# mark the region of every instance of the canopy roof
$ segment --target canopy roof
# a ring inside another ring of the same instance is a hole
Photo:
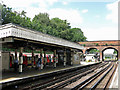
[[[21,38],[29,40],[32,40],[45,43],[48,43],[52,45],[53,43],[53,45],[57,45],[71,48],[78,49],[82,49],[85,47],[78,45],[80,44],[72,42],[59,38],[46,34],[44,34],[40,32],[33,30],[25,28],[22,27],[11,23],[3,25],[0,26],[0,38],[12,37]]]

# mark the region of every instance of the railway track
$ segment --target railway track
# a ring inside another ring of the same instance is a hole
[[[91,78],[97,75],[101,70],[98,69],[102,69],[103,71],[105,70],[112,65],[111,64],[108,65],[108,64],[107,65],[104,65],[101,67],[101,66],[100,67],[98,66],[98,67],[94,67],[94,70],[91,73],[87,73],[87,71],[84,72],[84,73],[79,74],[79,75],[75,76],[72,77],[72,78],[69,79],[46,88],[46,89],[60,89],[63,88],[63,89],[71,89],[71,90],[75,90],[79,88],[80,85],[84,84],[85,82],[88,82]],[[88,78],[88,75],[93,75],[92,77]],[[85,81],[81,82],[81,79],[83,79]],[[97,70],[99,70],[99,72],[95,73]],[[80,84],[77,84],[78,82],[81,82]],[[73,81],[74,80],[74,82],[71,82],[71,80]],[[94,72],[95,74],[93,75]],[[81,77],[79,78],[79,77]],[[76,79],[76,78],[78,78]],[[105,66],[105,67],[104,67]],[[103,69],[102,68],[103,68]],[[86,79],[87,78],[87,79]],[[86,80],[85,79],[86,79]]]
[[[88,75],[76,82],[69,85],[63,88],[65,89],[65,88],[73,90],[81,90],[88,89],[93,90],[97,89],[95,90],[100,89],[106,89],[106,86],[108,89],[108,86],[107,86],[110,80],[116,69],[117,65],[113,63],[110,64],[99,71],[94,74],[95,73],[92,73]]]
[[[108,64],[103,65],[96,67],[94,67],[94,69],[89,70],[82,73],[76,75],[70,78],[64,80],[60,82],[54,84],[47,87],[42,88],[38,87],[34,88],[35,89],[52,90],[56,90],[60,89],[67,90],[65,89],[72,90],[79,90],[84,89],[82,90],[87,89],[93,90],[97,88],[101,88],[105,89],[107,86],[111,78],[111,77],[113,74],[116,68],[116,65],[112,63],[110,63]],[[80,81],[83,80],[82,82]]]
[[[24,83],[24,82],[20,84],[12,86],[8,88],[7,87],[5,88],[6,90],[10,89],[15,90],[15,89],[20,90],[25,90],[32,89],[30,90],[41,89],[48,89],[48,87],[50,87],[59,83],[60,84],[60,83],[62,84],[60,85],[66,87],[65,86],[67,85],[78,80],[79,79],[84,76],[95,71],[97,68],[101,68],[109,64],[108,63],[108,62],[104,63],[103,63],[87,67],[82,68],[74,71],[73,69],[73,71],[60,74],[58,74],[48,77],[40,78],[40,80],[35,80],[28,83]],[[58,87],[54,87],[53,89],[55,89],[59,87],[58,85]],[[66,82],[63,81],[68,80],[67,83],[66,85]],[[60,82],[63,82],[65,83],[63,84]],[[63,88],[63,87],[60,87],[62,88]],[[71,78],[73,79],[70,79]]]
[[[83,89],[81,90],[88,89],[93,90],[97,88],[102,88],[104,89],[108,87],[108,84],[110,80],[116,69],[117,65],[113,62],[107,63],[109,62],[105,62],[103,63],[87,67],[70,72],[69,72],[62,74],[56,75],[49,77],[44,78],[37,81],[32,82],[28,83],[24,83],[24,82],[21,84],[16,86],[18,87],[16,88],[15,89],[16,85],[15,87],[10,87],[9,89],[15,90],[13,89],[22,90],[37,90],[35,89],[40,90],[38,89],[43,90],[56,90],[60,89],[64,90],[68,89],[69,90],[79,90]]]
[[[88,74],[92,73],[93,72],[97,69],[102,68],[107,65],[108,67],[108,63],[104,63],[100,64],[88,67],[78,70],[71,72],[58,76],[56,76],[48,80],[45,80],[45,81],[41,83],[37,83],[33,85],[24,87],[25,88],[21,88],[21,90],[25,90],[32,89],[32,90],[41,89],[45,90],[46,89],[59,89],[63,88],[68,85],[72,83],[85,76]]]

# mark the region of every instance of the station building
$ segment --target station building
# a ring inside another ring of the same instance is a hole
[[[76,64],[80,64],[81,54],[82,53],[78,53],[85,47],[79,45],[79,44],[65,40],[60,38],[54,37],[50,35],[44,34],[40,32],[33,30],[28,29],[11,23],[3,25],[0,26],[0,63],[2,63],[2,69],[0,70],[10,70],[13,66],[15,58],[16,59],[18,59],[19,68],[19,72],[23,72],[21,71],[23,70],[25,65],[27,66],[36,67],[36,65],[39,57],[40,59],[41,57],[41,63],[40,68],[43,69],[44,69],[44,67],[50,63],[52,64],[49,64],[54,66],[52,67],[57,67],[57,65],[63,65],[63,66]],[[49,61],[50,60],[52,61]]]

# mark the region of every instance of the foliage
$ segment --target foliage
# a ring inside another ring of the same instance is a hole
[[[58,37],[74,42],[86,41],[86,38],[83,33],[81,29],[79,28],[71,28],[70,23],[67,22],[67,20],[62,20],[58,18],[54,18],[50,19],[48,14],[46,13],[39,13],[37,16],[36,14],[32,20],[28,17],[27,18],[26,13],[27,12],[23,11],[19,13],[15,11],[11,10],[13,9],[6,6],[7,5],[2,5],[2,20],[3,20],[2,24],[12,23],[17,24],[21,26],[26,27],[30,29],[33,29],[41,32],[47,34]]]
[[[46,13],[39,13],[37,16],[36,14],[32,21],[32,29],[34,29],[40,31],[44,33],[47,33],[48,29],[47,30],[47,26],[49,26],[50,22],[49,15]]]
[[[83,44],[83,46],[86,46],[86,44]]]
[[[30,18],[26,17],[26,14],[25,16],[26,12],[24,11],[20,12],[22,13],[15,12],[17,11],[12,11],[12,8],[6,7],[6,5],[3,5],[2,8],[2,20],[3,20],[2,24],[13,23],[26,27],[31,28],[31,23]]]
[[[15,51],[19,52],[21,50],[10,48],[2,48],[3,51],[9,51],[7,52],[11,51],[15,52]],[[32,53],[32,50],[28,49],[24,49],[24,51],[22,52],[27,53]],[[53,54],[53,52],[51,51],[47,51],[46,54]],[[40,53],[40,51],[33,50],[34,53]],[[45,51],[41,52],[44,53],[44,52]]]
[[[96,49],[92,49],[88,52],[91,54],[95,53],[99,53],[100,51]]]
[[[62,31],[61,34],[62,38],[73,41],[73,42],[86,41],[86,38],[83,34],[83,33],[80,28],[71,28],[73,29],[69,29],[65,31]]]
[[[99,46],[98,42],[97,44],[96,42],[96,46]]]
[[[118,51],[114,50],[113,54],[117,54],[117,52]]]
[[[109,44],[112,46],[114,44]]]
[[[105,45],[108,46],[107,42]]]

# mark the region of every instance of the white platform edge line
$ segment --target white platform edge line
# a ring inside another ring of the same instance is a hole
[[[117,77],[118,66],[117,68],[113,78],[111,83],[109,87],[111,89],[115,80],[116,75]]]

